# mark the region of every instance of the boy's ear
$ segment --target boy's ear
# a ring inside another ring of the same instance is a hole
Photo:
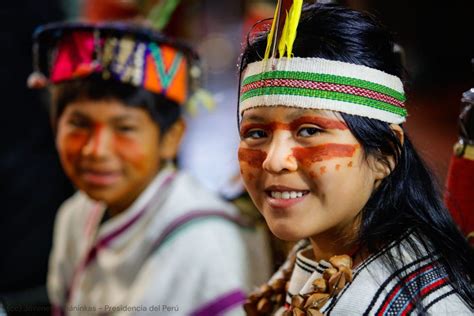
[[[161,138],[160,143],[160,155],[162,160],[173,160],[177,155],[186,127],[184,120],[180,118],[175,122]]]

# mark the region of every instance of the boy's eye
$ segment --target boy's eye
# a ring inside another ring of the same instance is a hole
[[[137,127],[133,125],[120,125],[116,127],[116,130],[120,132],[125,133],[132,132],[137,130]]]
[[[77,128],[88,128],[91,126],[90,122],[84,119],[80,118],[72,118],[69,120],[69,124],[74,127]]]
[[[245,132],[244,137],[245,138],[258,139],[263,138],[267,136],[266,132],[263,130],[251,130],[247,132]]]
[[[297,135],[303,137],[310,137],[318,134],[322,132],[322,130],[318,128],[314,127],[303,127],[299,129]]]

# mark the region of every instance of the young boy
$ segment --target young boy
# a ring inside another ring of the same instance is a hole
[[[251,234],[253,251],[260,252],[260,262],[250,263],[252,257],[243,238],[242,224],[235,209],[202,189],[186,175],[174,169],[173,165],[185,127],[180,114],[180,107],[188,99],[193,53],[189,48],[148,30],[123,24],[68,24],[47,25],[36,33],[36,71],[30,78],[30,86],[45,86],[46,78],[39,71],[41,64],[48,64],[49,80],[52,97],[51,119],[56,132],[56,143],[64,170],[78,189],[77,193],[63,204],[57,216],[48,279],[50,300],[58,314],[102,313],[111,314],[139,314],[143,312],[182,315],[211,315],[223,313],[238,313],[246,291],[266,277],[268,264],[261,234],[247,231],[246,235]]]

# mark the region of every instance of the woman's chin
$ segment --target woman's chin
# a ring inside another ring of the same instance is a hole
[[[278,238],[285,241],[294,242],[295,242],[308,237],[301,233],[301,232],[296,225],[284,225],[278,224],[280,225],[269,225],[270,231]]]

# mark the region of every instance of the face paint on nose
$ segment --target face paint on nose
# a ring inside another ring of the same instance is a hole
[[[97,153],[99,149],[102,145],[104,141],[104,139],[103,135],[105,126],[102,124],[98,123],[94,125],[94,129],[92,137],[94,142],[93,145],[92,151],[93,153]]]
[[[331,143],[310,147],[299,147],[293,148],[293,156],[298,160],[301,165],[305,167],[309,167],[315,162],[319,162],[329,160],[335,158],[352,158],[358,146],[358,145],[343,144]]]

